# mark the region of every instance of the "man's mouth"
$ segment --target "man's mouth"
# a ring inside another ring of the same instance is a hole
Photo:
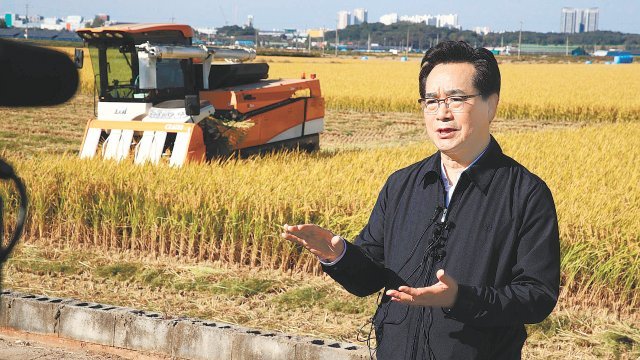
[[[457,130],[453,128],[439,128],[441,129],[437,129],[437,132],[440,134],[444,134],[442,135],[448,134]]]

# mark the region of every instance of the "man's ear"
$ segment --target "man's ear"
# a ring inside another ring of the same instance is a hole
[[[488,106],[488,113],[489,121],[490,123],[494,119],[497,112],[497,108],[499,101],[499,95],[495,93],[491,95],[490,95],[488,99],[487,98]]]

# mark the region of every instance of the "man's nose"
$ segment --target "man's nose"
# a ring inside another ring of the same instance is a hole
[[[436,114],[436,119],[442,121],[448,121],[452,119],[452,113],[451,111],[445,102],[440,102]]]

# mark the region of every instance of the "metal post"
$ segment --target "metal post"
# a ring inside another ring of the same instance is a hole
[[[520,28],[519,37],[518,54],[518,59],[520,59],[521,49],[522,31],[523,23],[524,22],[520,21]]]
[[[408,25],[407,32],[407,38],[405,50],[405,57],[408,57],[409,45],[409,35],[410,29]]]
[[[28,39],[29,21],[29,5],[27,1],[26,6],[26,24],[25,35],[25,39]]]
[[[336,20],[336,24],[335,41],[335,57],[339,56],[338,55],[338,44],[339,40],[338,33],[338,23]]]

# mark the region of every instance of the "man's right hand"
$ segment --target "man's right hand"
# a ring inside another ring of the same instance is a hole
[[[284,232],[280,235],[286,239],[302,246],[318,257],[323,261],[328,262],[333,262],[344,252],[344,240],[330,231],[314,224],[294,225],[292,226],[284,224]]]

